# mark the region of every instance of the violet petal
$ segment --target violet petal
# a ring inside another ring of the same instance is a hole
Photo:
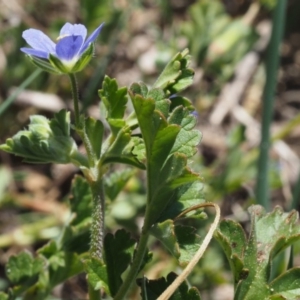
[[[81,24],[75,24],[73,25],[69,23],[66,23],[62,28],[60,31],[60,37],[68,36],[73,35],[77,36],[81,36],[83,40],[84,41],[87,35],[87,30],[85,26]]]
[[[83,39],[81,35],[77,36],[71,35],[73,36],[68,36],[63,38],[59,40],[56,46],[56,54],[59,59],[69,61],[73,59],[78,53],[81,48],[83,43]]]
[[[80,55],[81,54],[86,50],[90,43],[94,42],[100,33],[102,28],[104,24],[103,22],[88,38],[85,42],[83,46],[80,51]]]
[[[33,49],[43,51],[49,53],[54,53],[55,49],[55,44],[49,37],[45,35],[42,31],[34,29],[28,29],[23,32],[22,36],[26,41]]]
[[[32,49],[33,48],[21,48],[20,50],[25,53],[29,55],[34,56],[41,58],[48,59],[49,53],[44,51]]]

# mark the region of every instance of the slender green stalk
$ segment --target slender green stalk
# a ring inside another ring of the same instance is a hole
[[[125,281],[124,281],[114,299],[115,300],[121,300],[125,298],[132,284],[135,280],[138,273],[140,269],[141,264],[145,255],[145,254],[147,247],[147,243],[149,235],[149,231],[144,232],[142,231],[141,237],[139,241],[137,250],[135,255],[134,260],[129,272],[126,277]]]
[[[72,95],[73,99],[74,109],[75,119],[75,123],[76,129],[79,129],[80,127],[80,121],[79,104],[79,97],[77,81],[74,73],[70,73],[69,75],[68,73],[71,83]]]
[[[89,161],[90,167],[91,168],[95,167],[96,163],[96,158],[91,145],[88,137],[85,131],[84,124],[80,124],[79,100],[79,97],[77,81],[75,75],[76,74],[70,73],[69,76],[71,83],[72,94],[74,107],[75,123],[76,131],[77,133],[81,138],[85,147]]]
[[[149,229],[150,231],[151,225],[149,215],[149,207],[152,197],[150,185],[150,180],[151,166],[149,162],[150,151],[146,147],[147,157],[147,205],[144,222],[141,234],[140,240],[139,240],[135,256],[129,272],[126,277],[114,299],[115,300],[121,300],[125,298],[132,284],[135,280],[138,273],[146,252],[148,239],[150,234]]]
[[[105,216],[104,218],[105,212],[105,202],[103,182],[101,178],[100,180],[90,184],[91,186],[93,198],[92,224],[91,227],[91,241],[90,252],[91,256],[98,259],[102,259],[103,253],[104,226]]]
[[[76,78],[74,74],[68,74],[71,82],[72,93],[74,106],[75,119],[75,123],[76,131],[81,138],[86,149],[89,161],[89,170],[84,172],[86,178],[91,188],[93,197],[92,223],[91,226],[91,240],[90,253],[93,258],[101,259],[103,255],[104,223],[105,200],[103,183],[101,170],[96,168],[97,159],[93,150],[88,136],[87,136],[84,124],[80,124],[79,102],[78,89]],[[92,293],[92,287],[89,287],[90,293]],[[99,299],[97,298],[90,298],[93,299]]]
[[[101,300],[102,297],[101,296],[100,290],[94,290],[94,288],[89,284],[88,283],[88,288],[89,300]]]
[[[273,12],[273,26],[271,38],[266,57],[266,82],[263,99],[263,106],[262,125],[261,134],[260,153],[258,163],[258,171],[256,191],[257,202],[268,210],[270,209],[269,196],[268,168],[270,137],[270,128],[273,112],[274,95],[276,86],[278,65],[279,65],[279,48],[283,33],[285,21],[286,0],[278,0],[275,8]]]

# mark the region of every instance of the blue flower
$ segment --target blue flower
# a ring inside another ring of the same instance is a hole
[[[22,36],[32,48],[21,48],[21,51],[29,55],[32,61],[41,68],[54,73],[74,73],[83,69],[93,56],[94,50],[94,42],[98,36],[104,24],[103,22],[86,40],[87,30],[85,26],[81,24],[77,24],[73,25],[67,22],[62,28],[56,44],[47,36],[39,30],[33,29],[29,29],[24,31]]]

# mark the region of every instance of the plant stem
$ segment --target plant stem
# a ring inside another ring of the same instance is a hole
[[[91,237],[91,242],[90,253],[93,258],[101,259],[103,255],[103,250],[104,228],[104,223],[105,217],[104,219],[105,202],[103,182],[102,180],[98,180],[98,181],[91,184],[92,193],[93,197],[93,210],[92,214]]]
[[[93,210],[92,214],[91,237],[91,241],[90,252],[91,256],[98,259],[102,259],[103,253],[104,226],[104,222],[105,200],[104,193],[103,180],[99,178],[99,180],[90,184],[91,186],[93,198]]]
[[[94,290],[92,286],[89,284],[88,283],[88,288],[89,300],[101,300],[102,296],[101,298],[101,294],[100,290]]]
[[[77,81],[74,73],[70,73],[69,76],[71,83],[72,94],[74,107],[75,121],[75,125],[76,129],[80,129],[80,121],[79,104],[79,97]]]
[[[286,0],[278,0],[275,8],[273,12],[273,28],[270,42],[268,47],[266,65],[266,82],[263,99],[263,106],[262,125],[261,134],[260,153],[258,163],[258,170],[256,192],[257,202],[268,210],[270,206],[269,200],[268,177],[268,162],[270,139],[270,128],[273,112],[274,95],[276,86],[278,65],[279,65],[279,51],[280,43],[282,38],[285,21],[285,16]]]
[[[76,74],[70,73],[69,76],[71,83],[72,94],[74,107],[75,121],[75,126],[77,134],[79,135],[82,140],[86,150],[89,161],[90,167],[91,168],[95,167],[96,162],[96,158],[91,145],[88,137],[85,130],[85,124],[80,124],[79,102],[79,97],[77,81],[75,75]]]
[[[125,281],[124,281],[114,299],[115,300],[121,300],[125,298],[140,269],[141,264],[143,260],[147,247],[147,243],[149,235],[149,231],[148,230],[144,232],[144,230],[142,230],[141,237],[139,241],[137,250],[135,255],[134,260],[129,272],[126,277]]]

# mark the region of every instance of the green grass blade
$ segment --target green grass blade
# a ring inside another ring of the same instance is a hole
[[[266,82],[263,99],[263,106],[262,125],[261,134],[260,153],[258,163],[258,170],[256,190],[257,203],[263,206],[268,210],[270,209],[269,192],[268,168],[270,137],[270,127],[273,115],[274,97],[276,87],[278,66],[279,64],[279,49],[284,29],[285,24],[286,0],[278,0],[277,4],[273,12],[273,25],[272,34],[266,57]]]
[[[17,97],[30,83],[34,81],[37,76],[39,76],[42,71],[43,70],[37,69],[16,89],[14,93],[7,98],[0,106],[0,116],[5,112]]]

